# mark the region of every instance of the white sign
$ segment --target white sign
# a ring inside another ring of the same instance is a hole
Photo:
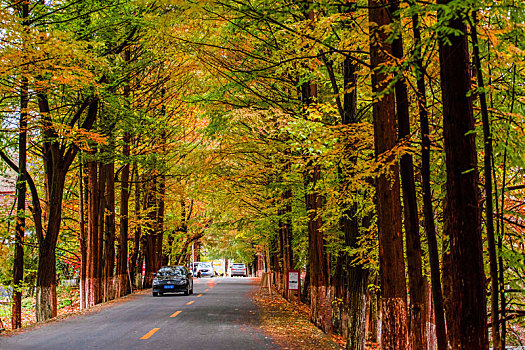
[[[288,289],[291,290],[298,290],[299,288],[299,272],[295,271],[295,272],[290,271],[289,273],[288,271]]]

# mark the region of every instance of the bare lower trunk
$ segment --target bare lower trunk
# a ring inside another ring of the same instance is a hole
[[[368,303],[369,307],[368,318],[368,325],[367,340],[376,343],[379,339],[380,327],[379,318],[380,318],[378,302],[378,297],[377,293],[372,289],[369,293]],[[377,281],[373,283],[377,284]]]
[[[383,349],[407,349],[409,329],[408,328],[408,323],[406,301],[404,298],[388,298],[382,297],[380,302],[381,306],[382,325],[381,330],[381,345]],[[400,338],[398,334],[404,334],[404,337]],[[389,344],[388,347],[383,344]]]
[[[37,284],[36,293],[36,316],[37,322],[45,321],[50,319],[56,317],[57,313],[56,275],[56,265],[55,250],[45,243],[40,248],[40,249]]]
[[[351,266],[348,274],[348,278],[350,282],[348,293],[348,304],[346,313],[348,316],[347,327],[348,325],[346,350],[365,350],[366,326],[366,316],[367,294],[369,272],[370,271],[359,266]]]

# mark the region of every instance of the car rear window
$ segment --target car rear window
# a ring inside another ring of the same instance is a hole
[[[212,266],[212,264],[207,262],[201,262],[198,267],[201,268],[211,268]]]
[[[232,267],[235,268],[245,268],[245,265],[244,264],[234,263]]]
[[[184,267],[164,267],[166,268],[162,268],[158,271],[157,276],[182,276],[186,274]]]

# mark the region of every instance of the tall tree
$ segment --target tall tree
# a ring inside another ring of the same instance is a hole
[[[412,349],[417,350],[422,350],[427,348],[426,319],[426,286],[422,270],[422,255],[419,228],[419,217],[412,155],[408,153],[403,153],[400,159],[400,173],[403,198],[404,220],[406,243],[408,285],[410,297],[409,302],[410,330]],[[410,126],[409,101],[406,81],[403,71],[397,73],[395,84],[395,92],[397,116],[398,142],[403,143],[410,142]],[[397,32],[392,42],[392,55],[398,60],[398,64],[404,60],[403,37],[401,32]],[[390,9],[392,18],[399,24],[400,20],[398,3],[391,3]]]
[[[500,334],[499,301],[498,266],[496,247],[493,204],[492,163],[493,156],[491,127],[489,117],[487,100],[485,90],[485,85],[481,63],[478,37],[477,32],[478,21],[476,11],[473,14],[473,22],[471,26],[471,32],[473,47],[473,61],[476,74],[478,87],[480,88],[479,95],[482,119],[484,152],[483,160],[483,164],[485,188],[485,211],[490,274],[491,288],[490,298],[491,302],[491,333],[494,350],[503,350]]]
[[[117,296],[122,296],[129,293],[130,287],[128,280],[128,246],[129,224],[129,213],[130,181],[130,164],[129,162],[131,135],[129,131],[125,131],[122,140],[123,146],[122,154],[125,162],[121,172],[120,217],[120,226],[117,259],[117,268],[116,272],[117,282]],[[125,104],[129,109],[131,106],[129,100],[131,91],[129,77],[123,88],[124,90],[123,95]],[[131,48],[129,47],[124,50],[124,59],[128,64],[131,60]]]
[[[389,171],[383,170],[376,180],[377,212],[379,244],[381,291],[381,313],[382,317],[381,336],[381,345],[386,349],[406,349],[410,348],[407,314],[407,302],[403,248],[399,178],[399,167],[392,152],[397,140],[396,133],[396,120],[394,95],[388,86],[388,76],[384,71],[385,65],[391,63],[392,51],[392,46],[387,40],[389,35],[385,28],[391,24],[391,17],[387,9],[381,1],[369,0],[370,44],[370,60],[373,71],[372,80],[372,86],[376,97],[373,106],[374,131],[375,149],[376,157],[384,157]]]
[[[424,224],[428,245],[428,249],[431,278],[431,284],[433,308],[436,326],[436,336],[438,350],[447,350],[447,341],[441,280],[440,276],[441,272],[437,239],[437,235],[432,200],[431,186],[430,151],[431,144],[427,101],[426,96],[425,69],[423,65],[421,34],[419,16],[416,12],[412,17],[412,25],[414,36],[414,58],[417,93],[417,101],[421,133],[421,175],[423,208]],[[414,6],[412,2],[410,6]]]
[[[26,196],[27,188],[26,184],[27,172],[26,168],[27,158],[27,139],[29,92],[29,85],[25,70],[23,70],[20,79],[20,110],[19,129],[18,152],[18,174],[16,186],[17,196],[17,206],[15,232],[15,248],[13,264],[13,284],[14,288],[11,321],[13,330],[22,327],[21,303],[22,301],[22,286],[24,271],[24,254],[23,243],[26,227],[25,213],[26,207]],[[20,4],[22,23],[25,30],[25,35],[29,34],[27,28],[29,25],[29,0]],[[24,44],[27,38],[23,38]]]
[[[447,28],[440,33],[439,42],[439,53],[441,84],[443,104],[443,128],[447,181],[446,185],[445,226],[446,233],[450,238],[450,246],[448,271],[450,286],[446,291],[446,312],[449,341],[450,346],[455,349],[488,349],[485,281],[481,231],[481,214],[478,184],[477,154],[475,140],[472,100],[470,96],[471,82],[467,32],[465,21],[468,5],[458,6],[456,1],[440,0],[439,4],[444,7],[438,13],[439,22]]]
[[[368,283],[370,273],[369,269],[360,262],[354,262],[352,257],[349,253],[344,262],[346,272],[343,276],[343,282],[347,289],[345,292],[348,305],[348,317],[347,350],[364,350],[366,337],[366,306]],[[357,115],[357,88],[356,65],[349,57],[344,60],[343,74],[344,76],[344,99],[342,123],[346,125],[358,122]],[[351,204],[344,210],[341,224],[345,239],[345,244],[349,247],[354,249],[358,248],[359,231],[360,225],[358,214],[357,200],[355,198]],[[357,161],[355,155],[350,161],[355,168]],[[343,178],[343,182],[350,180]]]
[[[309,266],[310,266],[309,284],[310,288],[310,317],[312,322],[328,333],[331,328],[331,308],[329,278],[330,269],[325,248],[325,241],[323,236],[321,211],[322,207],[322,196],[318,188],[321,177],[321,165],[311,160],[307,163],[307,168],[304,177],[306,192],[306,207],[308,218]],[[302,87],[302,96],[305,106],[312,106],[317,98],[317,85],[313,83],[304,83]]]

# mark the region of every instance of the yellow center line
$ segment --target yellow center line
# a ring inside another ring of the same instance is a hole
[[[187,303],[186,304],[186,305],[190,305],[194,303],[194,300],[190,301]]]
[[[175,317],[183,311],[178,310],[180,311],[177,311],[170,316],[171,317],[173,317],[171,318]]]
[[[210,291],[209,290],[209,289],[205,289],[204,292]]]
[[[200,294],[198,295],[196,296],[199,297],[200,297],[204,294]]]
[[[160,328],[154,328],[142,337],[139,339],[143,340],[146,340],[150,338],[153,334],[157,332]]]

